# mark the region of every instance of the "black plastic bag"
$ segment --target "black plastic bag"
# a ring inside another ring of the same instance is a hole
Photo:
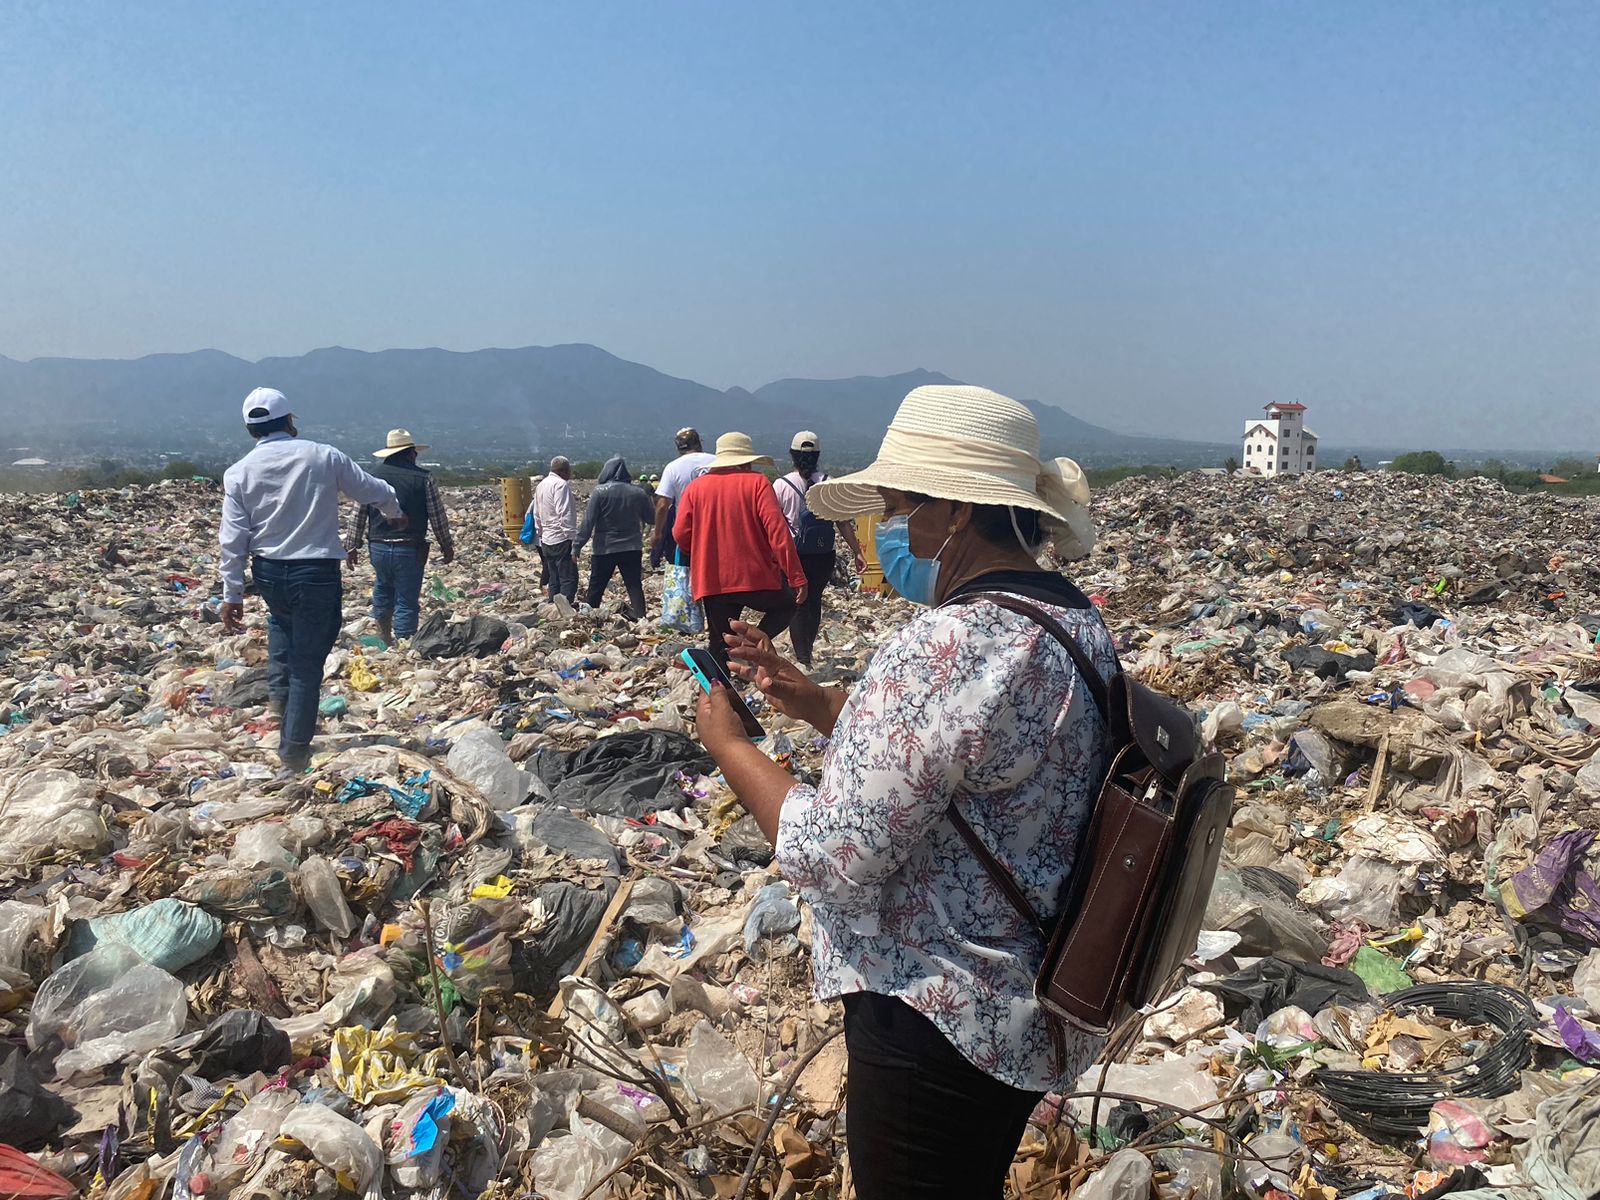
[[[1334,1003],[1350,1006],[1367,1002],[1371,997],[1366,984],[1353,972],[1312,963],[1296,962],[1269,956],[1249,968],[1222,979],[1198,985],[1218,995],[1230,1020],[1238,1018],[1245,1028],[1252,1029],[1273,1012],[1293,1005],[1313,1015]]]
[[[208,1080],[227,1075],[243,1075],[258,1071],[269,1072],[290,1064],[291,1050],[289,1036],[261,1013],[254,1010],[235,1009],[222,1014],[208,1026],[194,1050],[195,1072]]]
[[[478,614],[465,621],[452,621],[447,613],[435,612],[427,617],[411,641],[411,648],[424,658],[457,658],[470,654],[475,657],[485,657],[498,651],[511,633],[504,621]]]
[[[680,771],[695,775],[709,773],[716,765],[699,745],[681,733],[659,730],[636,730],[605,738],[572,752],[540,752],[524,767],[540,777],[559,804],[592,813],[640,818],[660,809],[681,810],[687,801],[675,782]]]
[[[22,1150],[39,1148],[62,1128],[69,1126],[77,1119],[77,1114],[70,1104],[40,1084],[19,1047],[0,1042],[0,1138]]]

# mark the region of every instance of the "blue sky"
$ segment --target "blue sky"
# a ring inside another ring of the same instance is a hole
[[[1600,448],[1600,4],[763,4],[69,4],[8,1],[0,14],[0,354],[119,357],[213,346],[251,358],[327,346],[456,348],[582,341],[717,386],[925,367],[1056,404],[1111,427],[1228,440],[1269,399],[1301,399],[1325,440]]]

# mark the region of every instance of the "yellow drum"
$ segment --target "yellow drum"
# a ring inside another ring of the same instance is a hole
[[[531,504],[533,489],[531,480],[526,477],[510,477],[499,480],[502,497],[504,537],[513,542],[519,541],[526,514]]]
[[[884,596],[890,595],[892,590],[885,580],[877,555],[875,539],[875,527],[883,518],[877,514],[858,517],[856,521],[856,533],[866,560],[866,568],[861,577],[860,590],[864,592],[875,591]]]

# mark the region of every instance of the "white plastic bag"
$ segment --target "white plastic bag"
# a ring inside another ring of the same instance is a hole
[[[26,949],[50,915],[50,908],[15,900],[0,901],[0,968],[21,968]]]
[[[1150,1159],[1141,1151],[1134,1149],[1123,1149],[1112,1155],[1098,1171],[1091,1175],[1076,1195],[1076,1200],[1146,1200],[1150,1192],[1153,1175]]]
[[[99,809],[83,781],[68,771],[56,768],[42,768],[27,772],[0,790],[0,865],[21,865],[51,854],[82,852],[92,856],[110,847],[110,836]]]
[[[230,859],[232,865],[246,869],[265,866],[278,868],[287,872],[292,871],[299,865],[299,858],[285,845],[288,832],[282,823],[262,822],[241,830],[236,837]]]
[[[258,1093],[233,1117],[226,1122],[217,1140],[213,1154],[212,1191],[219,1195],[225,1194],[230,1186],[245,1179],[259,1164],[271,1148],[288,1114],[299,1102],[299,1095],[291,1090],[273,1088]]]
[[[303,1103],[296,1106],[283,1121],[279,1134],[299,1141],[323,1167],[333,1171],[347,1173],[355,1182],[356,1190],[372,1197],[380,1196],[383,1171],[383,1158],[380,1149],[364,1129],[326,1106],[312,1103]]]
[[[575,1104],[569,1114],[569,1137],[551,1136],[542,1143],[533,1158],[534,1183],[540,1194],[552,1200],[581,1200],[597,1180],[619,1164],[632,1148],[630,1140],[595,1122],[580,1116]],[[638,1126],[641,1137],[646,1129],[636,1111],[611,1088],[589,1093],[588,1098]]]
[[[533,779],[508,758],[503,741],[492,728],[480,721],[473,721],[463,727],[447,755],[446,766],[450,773],[476,786],[496,811],[504,812],[517,807],[525,801],[533,788]]]
[[[737,1047],[708,1021],[702,1021],[692,1031],[685,1048],[685,1058],[682,1073],[685,1084],[710,1115],[726,1115],[748,1108],[759,1108],[762,1098],[762,1088],[754,1070]]]
[[[336,871],[329,860],[320,856],[313,856],[306,859],[297,872],[297,885],[307,907],[322,927],[340,937],[348,937],[357,928],[357,922],[346,902]]]
[[[42,984],[34,1000],[27,1036],[30,1048],[36,1049],[56,1035],[70,1048],[55,1061],[59,1078],[96,1070],[129,1056],[153,1050],[176,1038],[183,1030],[188,1011],[183,985],[173,976],[145,962],[137,952],[125,945],[104,945],[62,967]]]

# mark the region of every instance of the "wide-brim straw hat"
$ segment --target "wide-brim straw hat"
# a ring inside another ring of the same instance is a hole
[[[380,459],[385,459],[404,450],[413,449],[419,452],[429,449],[429,444],[415,442],[408,430],[401,428],[391,430],[388,434],[386,447],[373,452],[373,457]]]
[[[861,471],[811,485],[806,504],[821,519],[836,521],[883,512],[882,488],[979,505],[1001,505],[1039,512],[1051,542],[1064,558],[1080,557],[1093,549],[1096,535],[1087,507],[1090,489],[1079,465],[1069,458],[1041,459],[1038,425],[1032,412],[1017,401],[985,388],[960,385],[929,385],[913,389],[900,404],[873,463]]]
[[[746,433],[728,432],[717,438],[715,457],[708,469],[730,468],[751,465],[774,465],[774,460],[769,456],[755,452],[751,438]]]

